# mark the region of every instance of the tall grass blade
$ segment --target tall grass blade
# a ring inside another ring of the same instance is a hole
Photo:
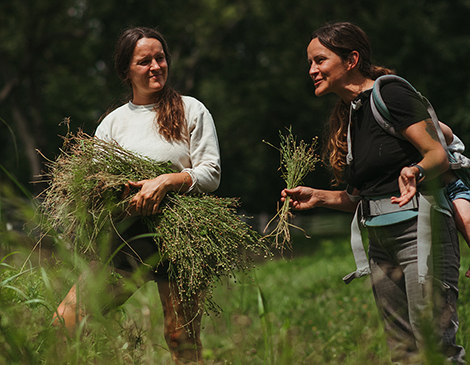
[[[271,324],[268,317],[269,315],[268,307],[266,299],[260,286],[257,284],[258,309],[258,313],[261,323],[263,330],[263,335],[265,347],[265,359],[264,363],[274,365],[274,355],[272,339],[273,339],[272,328]]]
[[[14,132],[10,126],[4,119],[0,118],[0,121],[6,126],[9,131],[9,132],[12,137],[12,141],[14,146],[14,150],[16,159],[16,163],[18,166],[19,162],[19,157],[17,144]]]
[[[17,178],[11,173],[2,165],[0,163],[0,168],[7,176],[21,191],[34,205],[35,201],[34,197],[29,190],[25,188],[23,184],[21,184]]]

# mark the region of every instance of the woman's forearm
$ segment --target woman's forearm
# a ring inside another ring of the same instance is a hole
[[[185,172],[180,172],[178,173],[174,173],[162,175],[159,177],[164,178],[164,183],[167,187],[167,191],[173,191],[179,193],[183,193],[187,191],[191,187],[192,183],[192,179],[189,173]]]
[[[352,201],[346,191],[322,190],[316,189],[317,194],[319,197],[319,202],[318,206],[348,212],[352,212],[356,209],[357,203]]]
[[[281,193],[281,202],[288,198],[289,198],[291,207],[296,210],[305,210],[317,207],[322,207],[344,211],[350,212],[354,211],[357,205],[357,202],[353,202],[349,197],[346,191],[322,190],[303,186],[299,186],[292,189],[284,189]]]

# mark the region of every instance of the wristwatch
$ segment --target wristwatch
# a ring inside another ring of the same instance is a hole
[[[416,163],[412,163],[409,167],[416,167],[419,171],[418,176],[416,178],[416,182],[418,183],[422,181],[423,181],[426,176],[424,168]]]

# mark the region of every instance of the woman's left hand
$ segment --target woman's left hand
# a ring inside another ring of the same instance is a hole
[[[129,181],[128,184],[129,187],[139,188],[140,190],[129,202],[130,215],[140,215],[147,216],[159,213],[159,206],[166,194],[170,189],[167,183],[166,175],[161,175],[154,179],[142,180],[137,182]]]
[[[125,186],[123,194],[123,198],[129,195],[131,186],[132,187],[141,189],[130,201],[128,211],[129,215],[140,215],[147,216],[159,213],[160,211],[159,207],[166,194],[170,191],[185,192],[191,185],[192,181],[190,175],[185,172],[177,173],[163,174],[153,179],[142,180],[137,182],[130,181]]]
[[[423,157],[418,163],[426,173],[426,180],[435,178],[449,169],[448,160],[446,152],[440,142],[434,123],[430,118],[411,125],[399,131],[407,140],[413,144]],[[417,192],[417,184],[416,177],[420,170],[416,167],[404,167],[401,171],[398,180],[401,197],[392,197],[391,202],[402,206],[409,202]]]
[[[416,184],[417,186],[416,180],[416,176],[414,170],[417,168],[409,167],[404,167],[401,171],[400,175],[398,179],[399,187],[401,193],[400,197],[392,197],[391,200],[392,203],[397,204],[401,207],[411,201],[411,200],[417,191]]]

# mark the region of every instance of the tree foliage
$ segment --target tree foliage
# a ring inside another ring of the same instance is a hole
[[[14,131],[13,136],[4,124],[0,134],[2,165],[26,183],[41,171],[42,163],[36,148],[52,158],[57,154],[66,128],[59,125],[63,118],[70,116],[72,129],[83,128],[86,133],[93,133],[99,119],[106,111],[124,101],[128,90],[122,87],[113,69],[113,48],[118,35],[125,27],[140,25],[158,27],[165,35],[172,51],[173,61],[170,81],[180,92],[199,98],[213,114],[218,131],[222,153],[223,173],[219,196],[241,196],[243,207],[251,212],[274,210],[283,184],[278,171],[279,155],[261,140],[277,144],[280,130],[290,126],[299,139],[310,140],[321,133],[335,97],[315,98],[308,76],[305,50],[313,30],[329,21],[351,21],[362,27],[370,36],[374,62],[394,69],[411,82],[430,99],[442,120],[448,123],[466,143],[470,143],[470,90],[468,80],[470,71],[466,66],[470,44],[470,30],[467,25],[470,14],[470,2],[466,0],[397,0],[390,2],[338,0],[334,1],[304,0],[293,2],[286,0],[183,0],[143,2],[135,0],[28,0],[23,2],[4,0],[0,2],[0,60],[0,116]],[[328,187],[330,175],[320,167],[305,182],[320,187]],[[42,185],[31,185],[31,190],[40,190]],[[13,137],[18,144],[18,160]]]

